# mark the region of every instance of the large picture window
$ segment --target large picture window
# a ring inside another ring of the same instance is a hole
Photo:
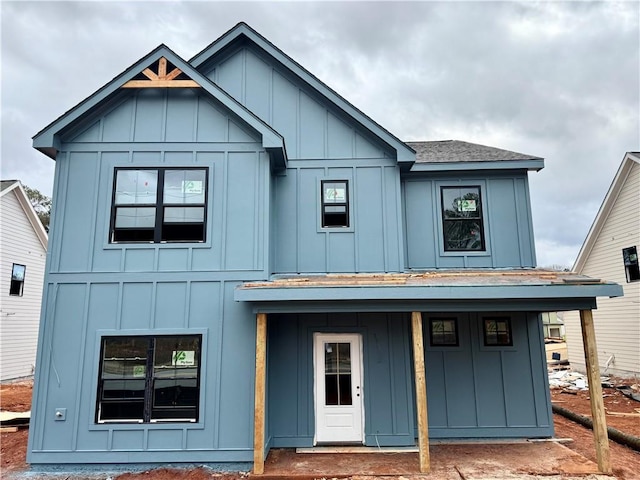
[[[349,210],[348,183],[348,180],[321,181],[321,202],[322,206],[321,217],[321,223],[323,228],[328,227],[332,228],[349,227]]]
[[[441,187],[441,198],[444,245],[444,251],[485,251],[485,245],[481,196],[480,186],[467,186],[465,187]]]
[[[101,347],[96,422],[127,422],[142,423],[166,421],[197,422],[199,406],[201,335],[188,336],[147,336],[103,337]]]
[[[113,195],[110,242],[145,242],[149,243],[172,242],[205,242],[206,209],[207,195],[207,169],[187,168],[189,169],[164,168],[134,169],[122,168],[115,171],[114,191]]]

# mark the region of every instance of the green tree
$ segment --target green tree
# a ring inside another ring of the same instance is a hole
[[[50,216],[51,208],[51,198],[43,194],[38,189],[33,189],[25,185],[24,189],[32,205],[45,229],[48,233],[49,229]]]

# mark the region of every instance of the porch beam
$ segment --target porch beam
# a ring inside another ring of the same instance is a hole
[[[430,467],[427,406],[426,383],[424,356],[422,316],[420,312],[413,311],[411,316],[412,324],[413,351],[417,414],[418,427],[419,449],[420,473],[430,473]]]
[[[600,473],[611,474],[612,472],[605,414],[601,383],[592,310],[580,310],[581,327],[589,390],[591,410],[593,422],[593,428],[597,462]]]
[[[254,474],[264,474],[265,434],[265,408],[266,374],[266,347],[267,315],[264,313],[257,313],[256,348],[255,381],[254,422],[254,466],[253,470]]]

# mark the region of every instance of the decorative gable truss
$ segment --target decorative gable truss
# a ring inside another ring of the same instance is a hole
[[[182,70],[169,63],[165,57],[161,57],[149,67],[145,69],[133,79],[126,82],[121,88],[160,88],[165,87],[172,88],[186,88],[201,87],[198,83],[185,75]],[[167,73],[170,67],[172,69]]]

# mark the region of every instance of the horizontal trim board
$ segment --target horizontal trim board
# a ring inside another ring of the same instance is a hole
[[[188,151],[194,151],[206,153],[223,153],[229,151],[265,151],[259,143],[245,142],[144,142],[137,143],[131,142],[93,142],[83,143],[78,142],[74,143],[65,143],[60,152],[129,152],[133,151],[137,152]]]
[[[164,466],[168,463],[176,463],[225,462],[240,463],[253,462],[253,449],[200,450],[196,449],[190,450],[180,449],[178,450],[143,450],[93,451],[70,451],[57,451],[37,450],[30,452],[27,459],[28,463],[53,464],[69,464],[80,463],[84,464],[103,463],[121,463],[125,464],[134,463],[157,463],[160,455]]]
[[[237,288],[233,298],[238,301],[300,301],[371,300],[470,300],[483,299],[501,300],[506,299],[515,300],[594,298],[601,296],[622,296],[622,286],[615,284],[601,284],[597,285],[530,285],[496,286],[470,285],[461,286],[443,285],[419,286],[347,286],[284,288],[273,287]]]
[[[584,298],[582,299],[548,299],[515,301],[511,300],[484,300],[480,299],[471,301],[454,300],[390,301],[379,300],[357,301],[303,301],[257,302],[253,304],[253,313],[334,313],[357,312],[411,312],[415,311],[430,312],[463,312],[486,311],[535,312],[566,311],[597,308],[595,298]]]
[[[331,446],[304,448],[297,448],[295,453],[306,454],[360,454],[383,453],[417,453],[420,449],[415,445],[413,446],[394,446],[386,447],[358,446]]]
[[[125,463],[118,465],[110,465],[107,467],[102,463],[80,464],[76,465],[70,464],[60,465],[56,463],[48,464],[49,463],[31,465],[29,469],[29,473],[39,474],[60,475],[64,474],[79,475],[94,474],[103,476],[110,474],[115,474],[135,472],[141,472],[158,468],[176,468],[180,469],[204,467],[216,472],[249,471],[252,467],[252,463],[242,462],[177,462],[171,464],[154,462],[152,463]]]
[[[252,281],[265,279],[266,272],[262,270],[256,270],[208,271],[193,271],[152,271],[138,272],[134,271],[94,272],[53,272],[49,274],[47,283],[71,284],[112,283],[192,282],[215,281]]]
[[[544,160],[535,160],[496,161],[476,162],[444,162],[422,163],[415,163],[409,171],[414,172],[426,171],[424,172],[445,171],[456,171],[463,170],[467,171],[474,170],[492,170],[515,169],[524,169],[538,171],[544,168]]]

